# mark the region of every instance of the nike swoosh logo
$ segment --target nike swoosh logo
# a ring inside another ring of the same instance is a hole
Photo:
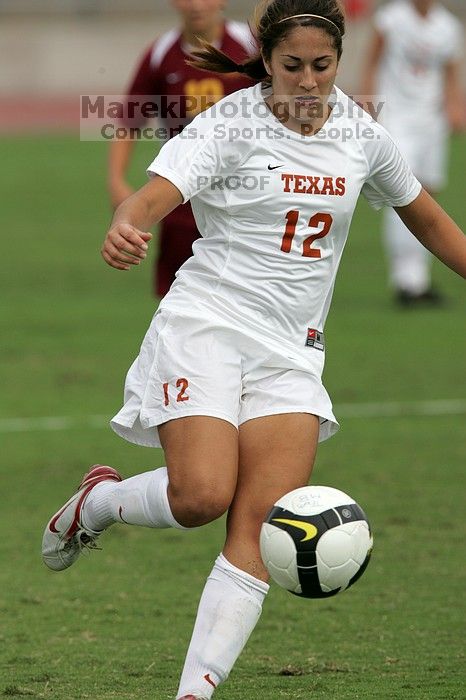
[[[283,167],[283,165],[281,164],[279,165],[274,166],[268,165],[268,170],[271,171],[276,169],[279,168]]]
[[[121,505],[119,508],[119,516],[122,522],[126,524],[130,524],[123,518],[123,509]]]
[[[288,519],[280,518],[273,518],[271,522],[280,522],[300,529],[304,531],[305,537],[300,542],[304,542],[314,538],[318,534],[318,530],[314,525],[300,521]]]
[[[215,683],[212,680],[209,673],[205,675],[204,678],[207,682],[215,688],[217,687]]]

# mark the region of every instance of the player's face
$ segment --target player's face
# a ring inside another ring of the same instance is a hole
[[[314,27],[300,27],[291,31],[284,40],[274,48],[269,62],[265,61],[266,67],[272,79],[273,97],[271,105],[278,116],[278,109],[281,113],[279,117],[291,130],[308,133],[303,127],[308,124],[319,128],[328,116],[328,100],[333,88],[338,66],[338,55],[331,38],[324,30]]]
[[[225,0],[172,0],[172,4],[181,16],[183,21],[184,27],[190,32],[202,36],[212,30],[212,26],[221,21],[222,15],[222,11],[225,5]]]

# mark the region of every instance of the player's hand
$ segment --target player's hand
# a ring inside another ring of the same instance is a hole
[[[131,266],[138,265],[146,258],[148,243],[152,239],[152,234],[148,232],[143,232],[131,225],[126,223],[115,224],[107,234],[101,250],[102,256],[107,264],[115,269],[124,270],[129,270]]]

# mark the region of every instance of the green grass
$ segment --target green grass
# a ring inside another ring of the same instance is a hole
[[[228,681],[217,693],[218,700],[296,700],[448,700],[464,697],[465,537],[464,500],[466,446],[463,415],[343,419],[340,433],[319,449],[314,480],[347,490],[361,502],[371,519],[375,535],[374,558],[362,580],[349,592],[325,601],[301,601],[273,586],[258,626]],[[117,527],[103,539],[104,550],[59,576],[44,569],[39,557],[43,525],[92,462],[112,463],[127,475],[163,464],[162,452],[130,446],[105,429],[78,427],[70,430],[0,432],[2,463],[2,523],[0,583],[0,698],[167,700],[173,699],[202,584],[223,542],[223,521],[189,533]],[[97,255],[109,218],[105,187],[106,146],[63,137],[3,141],[0,180],[3,225],[1,383],[0,420],[16,417],[112,415],[120,406],[124,375],[156,306],[150,296],[150,264],[124,275],[106,268]],[[437,263],[434,278],[450,299],[444,311],[399,312],[387,294],[378,217],[362,203],[355,218],[327,329],[329,347],[325,381],[337,408],[341,403],[465,398],[466,352],[464,282]],[[466,139],[454,142],[451,188],[441,201],[465,229],[463,173],[466,166]],[[133,174],[135,182],[151,155],[149,146],[139,148]]]

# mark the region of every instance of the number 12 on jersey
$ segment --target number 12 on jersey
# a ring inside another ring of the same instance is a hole
[[[320,231],[306,238],[303,242],[303,249],[302,256],[312,258],[321,258],[321,252],[319,248],[313,247],[313,243],[318,239],[325,237],[329,233],[333,220],[332,216],[327,213],[316,213],[309,219],[308,226],[312,228],[322,227]],[[286,215],[286,226],[281,245],[281,251],[285,253],[291,253],[293,239],[295,235],[300,213],[298,210],[291,210]]]

